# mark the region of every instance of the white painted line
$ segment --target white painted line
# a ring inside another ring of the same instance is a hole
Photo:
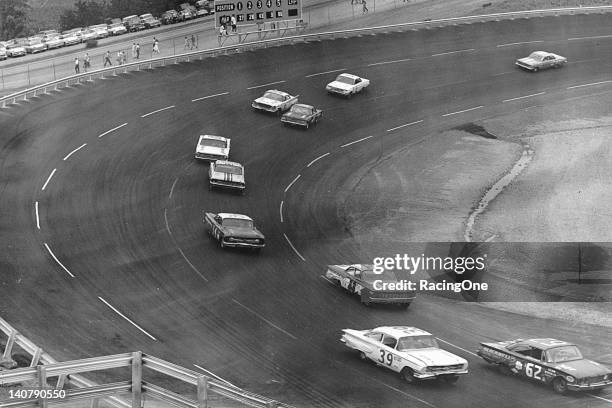
[[[174,189],[177,183],[179,178],[177,177],[174,181],[171,187],[171,189],[169,195],[169,199],[171,199],[173,194]]]
[[[512,101],[514,101],[528,98],[545,94],[547,92],[541,92],[533,94],[512,98],[501,101],[504,103]]]
[[[164,216],[166,229],[170,236],[172,237],[172,233],[169,227],[169,225],[167,215],[167,208],[164,208]]]
[[[321,275],[319,276],[328,282],[332,284],[336,284],[335,283],[324,275]]]
[[[298,256],[303,261],[305,262],[306,261],[304,257],[300,254],[291,242],[285,233],[283,233],[284,236],[286,240],[293,250]]]
[[[504,47],[517,45],[532,44],[536,43],[540,43],[545,42],[542,40],[539,40],[535,41],[528,41],[522,42],[510,43],[500,44],[495,47]]]
[[[234,299],[232,299],[232,301],[253,314],[262,320],[283,333],[292,338],[295,340],[298,340],[298,338],[268,320],[258,313],[246,306]]]
[[[280,81],[278,81],[264,84],[260,85],[252,86],[253,87],[248,87],[247,90],[255,89],[263,87],[267,87],[267,86],[279,84],[287,82],[284,80]]]
[[[48,178],[44,184],[42,188],[42,190],[43,192],[46,188],[51,179],[55,173],[56,171],[56,169],[53,169]]]
[[[446,52],[434,54],[431,55],[432,57],[448,55],[454,54],[458,53],[469,52],[475,51],[475,49],[463,49],[465,50],[461,50]]]
[[[435,408],[437,407],[428,402],[417,397],[407,393],[387,384],[383,383],[383,385],[390,389],[410,398],[418,401],[430,407]]]
[[[48,243],[43,243],[46,248],[52,257],[62,268],[66,272],[73,278],[75,277],[57,258],[50,248],[47,244]]]
[[[602,35],[600,36],[581,37],[579,37],[569,38],[568,41],[582,40],[593,39],[608,38],[612,38],[612,35]]]
[[[143,333],[152,339],[152,340],[157,341],[157,339],[146,331],[141,327],[126,316],[101,297],[98,296],[99,299],[115,312],[126,320],[138,329]]]
[[[388,132],[389,132],[405,127],[410,126],[424,122],[422,121],[424,120],[421,120],[417,121],[405,124],[392,128],[385,130]]]
[[[438,337],[435,338],[440,341],[453,347],[463,351],[469,354],[474,356],[479,357],[476,353],[473,352],[458,346],[453,344]]]
[[[476,107],[463,110],[455,112],[444,114],[442,115],[443,117],[450,116],[454,115],[471,111],[483,108],[482,104],[481,106]]]
[[[389,64],[404,62],[413,60],[410,58],[405,58],[407,59],[392,60],[374,63],[369,64],[366,66],[375,66]]]
[[[208,282],[209,280],[192,264],[186,256],[180,247],[177,247],[178,250],[181,255],[188,264],[204,281]]]
[[[203,100],[215,97],[229,94],[229,92],[222,92],[224,93],[220,93],[211,95],[198,98],[194,99],[192,99],[192,102],[200,101]]]
[[[585,84],[573,86],[568,87],[567,90],[572,89],[584,87],[593,86],[610,83],[612,82],[612,80],[606,80],[608,81],[604,81],[598,82]]]
[[[319,160],[329,155],[330,155],[329,151],[328,153],[323,154],[313,160],[309,163],[308,162],[307,167],[309,167]]]
[[[106,135],[123,127],[127,125],[128,124],[127,122],[120,125],[103,133],[98,136],[98,138],[101,138]]]
[[[193,364],[194,366],[204,372],[210,376],[215,378],[224,383],[234,388],[239,389],[239,387],[238,387],[226,380],[219,376],[204,368],[199,365],[195,364]]]
[[[373,137],[372,135],[371,135],[355,141],[344,144],[340,146],[342,148],[358,143]]]
[[[40,229],[40,225],[39,210],[39,204],[37,200],[35,203],[35,209],[36,221],[37,229],[41,230]]]
[[[292,186],[301,176],[301,174],[298,174],[292,182],[285,188],[284,192],[287,193],[287,192]]]
[[[283,220],[283,209],[284,201],[282,201],[281,200],[279,209],[280,217],[280,221],[281,223],[285,222]]]
[[[307,78],[313,77],[316,76],[328,74],[342,71],[346,70],[346,68],[343,68],[339,69],[316,73],[304,76]]]
[[[63,158],[63,161],[65,161],[69,158],[75,153],[87,145],[87,143],[84,143],[84,144],[70,152],[70,153]]]
[[[609,399],[605,398],[595,395],[588,393],[586,394],[589,395],[591,397],[602,400],[608,402],[612,403],[612,399]]]
[[[175,105],[170,105],[172,106],[167,106],[167,107],[156,110],[140,116],[142,117],[140,118],[144,118],[157,113],[170,109],[175,108]]]

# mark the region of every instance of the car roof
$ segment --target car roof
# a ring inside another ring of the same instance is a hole
[[[550,338],[536,338],[534,339],[527,339],[517,342],[517,344],[524,344],[544,350],[550,349],[563,346],[575,345],[572,343]]]
[[[381,332],[392,336],[396,338],[415,336],[427,335],[431,335],[431,333],[415,327],[407,326],[384,326],[373,329],[373,331]]]
[[[543,51],[535,51],[530,54],[531,55],[535,55],[543,57],[545,56],[552,55],[554,55],[549,52]]]
[[[360,77],[357,76],[352,74],[347,73],[343,73],[337,76],[344,76],[352,79],[356,79]]]
[[[223,165],[236,166],[242,168],[244,167],[239,163],[231,161],[223,160],[217,160],[214,162],[214,165]]]
[[[204,139],[218,140],[223,141],[227,141],[230,139],[221,136],[211,135],[200,135],[199,141],[203,140]]]
[[[292,106],[293,107],[301,107],[310,108],[314,109],[315,108],[311,105],[299,103],[297,103]]]
[[[286,92],[281,91],[274,89],[270,90],[266,90],[264,93],[264,94],[269,92],[271,93],[275,93],[282,96],[291,95]]]
[[[248,220],[253,221],[251,218],[245,215],[240,214],[228,213],[218,213],[217,215],[221,217],[222,219],[229,218],[240,219],[244,220]]]

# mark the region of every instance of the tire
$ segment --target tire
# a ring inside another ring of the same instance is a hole
[[[309,129],[310,124],[308,123],[310,122],[306,122],[305,129]]]
[[[457,375],[449,375],[447,376],[442,376],[440,379],[445,382],[449,384],[453,384],[457,382],[459,378]]]
[[[559,394],[564,394],[568,391],[567,382],[564,378],[560,377],[556,377],[552,382],[552,386],[554,391]]]
[[[362,350],[361,352],[360,350],[359,355],[360,360],[365,361],[367,361],[368,360],[366,355]]]
[[[533,71],[534,73],[539,71],[539,68],[538,67],[534,67]]]
[[[400,373],[400,377],[404,380],[409,383],[413,383],[417,381],[416,376],[415,378],[413,372],[410,368],[406,367],[402,369]]]
[[[219,238],[219,245],[221,248],[225,248],[225,244],[223,240],[223,238],[221,235]]]

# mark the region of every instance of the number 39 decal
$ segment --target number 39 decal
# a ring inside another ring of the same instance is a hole
[[[393,354],[391,353],[386,352],[384,349],[381,349],[380,352],[380,356],[378,360],[381,364],[385,364],[389,366],[392,364],[393,360]]]

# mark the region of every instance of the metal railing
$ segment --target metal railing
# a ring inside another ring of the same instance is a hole
[[[4,108],[9,104],[17,103],[21,100],[26,102],[29,97],[35,97],[41,94],[46,94],[51,90],[76,85],[99,78],[103,78],[133,71],[138,71],[173,64],[222,55],[230,54],[253,49],[327,39],[352,37],[367,33],[371,33],[416,29],[427,27],[432,28],[460,24],[508,19],[580,14],[612,12],[612,6],[565,8],[499,13],[441,19],[344,30],[319,32],[283,37],[267,39],[203,50],[199,50],[181,54],[139,61],[74,75],[16,92],[7,96],[0,98],[0,108]]]

